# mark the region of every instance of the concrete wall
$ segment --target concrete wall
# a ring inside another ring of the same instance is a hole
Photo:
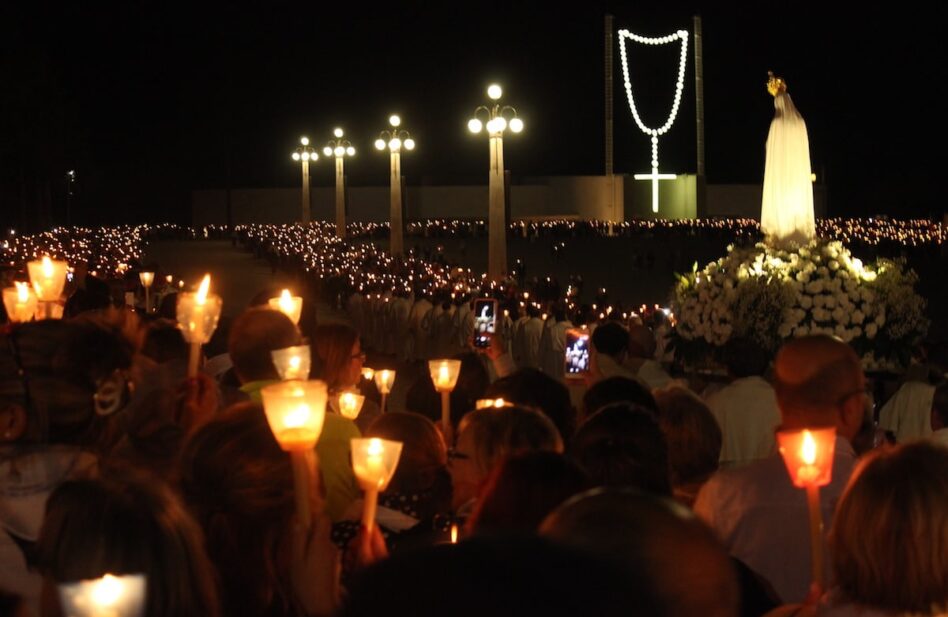
[[[695,218],[698,211],[697,178],[693,175],[680,175],[675,180],[659,181],[659,214],[652,213],[651,181],[635,181],[631,176],[618,175],[611,179],[606,176],[568,176],[528,178],[510,188],[511,218],[552,217],[570,217],[583,219],[624,220],[635,218]],[[404,193],[407,220],[435,218],[486,218],[488,207],[487,186],[409,186]],[[234,223],[282,223],[298,221],[300,217],[300,188],[283,189],[238,189],[230,192]],[[762,188],[758,185],[708,185],[706,191],[706,210],[709,217],[759,217]],[[380,222],[388,220],[389,187],[348,187],[348,209],[350,221]],[[192,220],[195,225],[226,222],[226,192],[222,190],[201,190],[192,192]],[[311,192],[311,212],[313,220],[332,220],[334,209],[334,187],[312,187]],[[825,191],[818,185],[814,192],[817,217],[825,213]]]

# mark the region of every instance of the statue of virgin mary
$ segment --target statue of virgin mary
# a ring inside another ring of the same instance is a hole
[[[805,123],[788,94],[785,81],[769,72],[768,90],[774,98],[775,115],[771,124],[766,145],[766,158],[761,211],[761,229],[768,241],[777,244],[804,243],[815,237],[815,224],[808,137]]]

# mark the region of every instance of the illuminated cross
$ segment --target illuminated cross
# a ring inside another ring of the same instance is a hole
[[[662,174],[658,172],[657,166],[653,166],[651,174],[634,174],[634,180],[651,180],[652,184],[652,210],[654,213],[658,213],[659,196],[659,180],[672,180],[676,178],[677,174]]]

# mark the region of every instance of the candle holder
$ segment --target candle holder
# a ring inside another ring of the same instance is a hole
[[[188,370],[188,377],[195,377],[198,373],[201,345],[208,342],[217,326],[222,307],[222,300],[219,295],[209,293],[210,281],[209,273],[203,279],[197,292],[179,292],[175,311],[184,340],[190,344],[190,352]]]
[[[513,405],[502,398],[497,398],[495,399],[479,399],[475,401],[475,410],[488,409],[499,409]]]
[[[361,374],[362,378],[368,381],[374,381],[375,371],[374,369],[367,367],[363,367],[361,370]]]
[[[391,392],[396,375],[395,370],[383,369],[374,372],[374,379],[377,387],[381,395],[381,412],[385,414],[386,410],[387,397]]]
[[[835,445],[836,427],[815,429],[806,429],[794,431],[777,431],[778,447],[792,482],[795,486],[806,490],[809,517],[811,549],[811,568],[812,582],[819,590],[823,590],[823,528],[822,511],[820,506],[819,487],[827,485],[831,480]]]
[[[51,260],[48,255],[39,260],[27,262],[29,276],[39,302],[42,302],[43,318],[50,319],[54,318],[53,304],[58,303],[65,287],[68,265],[66,261]]]
[[[26,322],[32,320],[37,311],[38,303],[36,295],[30,288],[29,283],[19,282],[15,282],[13,287],[3,288],[3,300],[9,322]]]
[[[150,310],[150,288],[154,281],[155,273],[144,271],[139,273],[139,278],[145,292],[145,313],[147,314]]]
[[[403,443],[376,438],[351,439],[351,451],[353,471],[360,486],[365,493],[362,523],[367,532],[366,537],[368,538],[374,524],[377,505],[378,493],[387,487],[396,469],[402,448]]]
[[[290,454],[293,468],[297,515],[302,525],[307,528],[311,520],[310,499],[310,485],[312,481],[306,456],[315,456],[315,446],[321,433],[325,417],[327,398],[327,387],[324,382],[291,380],[264,387],[261,391],[264,409],[270,428],[281,448]]]
[[[57,587],[64,614],[73,617],[140,617],[144,611],[147,583],[146,575],[140,574],[117,576],[106,574],[101,578],[61,584]]]
[[[311,369],[311,351],[309,345],[301,345],[272,351],[271,355],[273,363],[282,380],[307,380]]]
[[[289,289],[283,289],[280,296],[268,300],[269,307],[273,310],[280,311],[289,317],[293,323],[298,325],[300,319],[302,304],[302,297],[298,296],[291,296]]]
[[[432,381],[436,390],[441,393],[442,421],[442,430],[446,443],[453,444],[453,429],[450,411],[450,395],[456,385],[461,367],[461,360],[441,359],[429,361],[429,368]]]
[[[338,407],[341,415],[351,420],[355,420],[358,416],[364,403],[365,398],[363,395],[350,391],[343,391],[338,398]]]

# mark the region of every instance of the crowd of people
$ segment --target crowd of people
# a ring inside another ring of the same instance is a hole
[[[750,341],[733,340],[726,349],[727,378],[713,383],[673,379],[648,320],[596,318],[585,325],[590,340],[591,368],[577,379],[566,379],[561,341],[572,325],[561,302],[551,301],[545,321],[533,303],[510,305],[485,349],[474,349],[470,294],[437,305],[424,297],[386,296],[351,295],[346,301],[351,323],[316,323],[305,316],[298,325],[266,304],[275,291],[263,289],[251,306],[222,322],[206,346],[200,375],[187,379],[188,348],[174,320],[173,288],[155,312],[67,302],[66,318],[5,325],[0,335],[0,591],[0,615],[60,615],[57,585],[114,574],[146,577],[145,615],[367,615],[380,613],[442,615],[941,615],[948,611],[948,348],[930,343],[899,389],[875,414],[859,359],[845,343],[822,335],[793,339],[773,359]],[[297,520],[293,465],[270,431],[261,403],[261,390],[280,379],[271,352],[306,343],[312,348],[312,378],[326,382],[330,403],[311,464],[316,482],[306,488],[316,513],[309,527]],[[819,495],[828,534],[828,574],[822,586],[811,583],[806,492],[794,487],[775,444],[775,431],[832,426],[837,432],[831,482]],[[426,370],[415,371],[402,408],[382,412],[377,386],[362,375],[369,347],[408,367],[439,356],[461,359],[459,379],[451,395],[450,431],[441,426],[440,396]],[[381,494],[372,531],[361,525],[362,497],[350,460],[350,442],[363,434],[403,443],[396,475]],[[367,400],[355,421],[343,416],[334,400],[344,391],[359,391]],[[379,321],[377,306],[390,306],[394,322]],[[70,285],[72,297],[94,277]]]

